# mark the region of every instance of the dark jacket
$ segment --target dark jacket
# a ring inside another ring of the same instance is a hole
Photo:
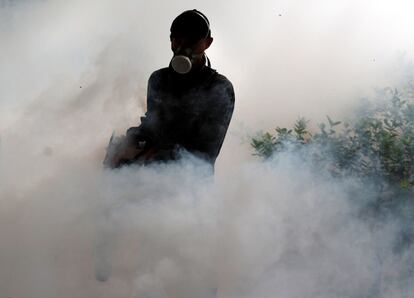
[[[179,157],[178,150],[182,148],[195,155],[208,161],[213,165],[219,153],[231,119],[234,107],[234,91],[231,82],[225,77],[209,67],[206,66],[195,74],[187,75],[176,74],[171,68],[164,68],[156,71],[151,75],[148,83],[147,104],[147,110],[145,117],[141,117],[141,124],[134,133],[136,140],[145,140],[148,147],[160,149],[157,160],[174,160]]]

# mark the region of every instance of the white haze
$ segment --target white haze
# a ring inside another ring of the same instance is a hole
[[[373,229],[355,218],[355,211],[349,201],[353,193],[362,191],[356,180],[333,181],[299,163],[294,156],[286,156],[278,161],[262,163],[250,157],[248,145],[241,142],[241,133],[292,123],[299,114],[319,121],[327,114],[342,117],[374,87],[392,86],[401,80],[401,62],[414,56],[412,5],[409,1],[261,1],[257,2],[181,1],[170,2],[114,1],[0,1],[0,297],[215,297],[406,297],[414,289],[406,279],[412,254],[393,255],[391,247],[397,227],[391,221]],[[145,110],[146,81],[152,71],[168,64],[170,57],[168,31],[172,19],[184,9],[198,8],[210,18],[215,42],[208,52],[214,67],[231,79],[236,90],[236,109],[228,135],[217,163],[215,180],[208,176],[199,162],[190,158],[177,165],[146,168],[128,168],[108,173],[102,171],[101,163],[109,137],[114,129],[120,133],[136,123]],[[94,268],[105,271],[111,263],[111,277],[105,282],[95,281]]]

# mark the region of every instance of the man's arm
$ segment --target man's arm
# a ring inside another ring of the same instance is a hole
[[[144,116],[140,118],[141,124],[137,127],[132,127],[127,130],[127,136],[131,141],[135,143],[139,142],[144,141],[149,144],[153,144],[157,142],[159,138],[159,109],[158,105],[160,100],[157,92],[159,83],[159,79],[155,71],[150,77],[148,81],[147,94],[147,110]]]

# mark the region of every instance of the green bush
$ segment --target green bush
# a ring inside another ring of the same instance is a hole
[[[411,97],[400,93],[396,90],[387,89],[385,93],[388,98],[384,101],[378,101],[352,121],[345,123],[327,118],[327,122],[319,124],[317,131],[311,132],[308,127],[308,121],[303,118],[299,118],[292,128],[283,128],[277,127],[274,133],[267,132],[259,134],[251,139],[251,145],[254,150],[254,154],[266,159],[277,156],[281,152],[294,152],[305,150],[307,158],[311,159],[312,164],[322,167],[335,175],[352,175],[356,177],[374,179],[381,181],[379,185],[381,189],[397,186],[407,190],[414,191],[414,104]]]

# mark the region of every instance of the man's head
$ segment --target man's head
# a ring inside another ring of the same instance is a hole
[[[194,9],[195,10],[189,10],[182,13],[174,19],[170,29],[171,35],[170,33],[171,48],[175,55],[172,62],[173,68],[178,72],[183,74],[188,72],[192,69],[198,69],[204,62],[204,52],[211,44],[213,40],[211,36],[210,24],[206,16],[200,12]]]

